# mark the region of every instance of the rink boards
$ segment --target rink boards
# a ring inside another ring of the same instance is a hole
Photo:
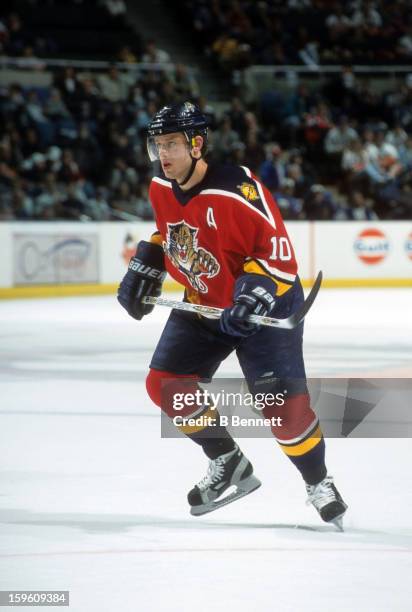
[[[0,298],[110,293],[115,290],[126,269],[127,263],[139,240],[149,238],[155,227],[152,222],[123,223],[109,222],[55,222],[7,222],[0,224]],[[412,223],[405,221],[377,222],[303,222],[287,222],[287,226],[299,263],[299,273],[305,285],[311,285],[318,269],[324,271],[324,287],[392,287],[412,286]],[[165,284],[165,290],[175,290],[179,286],[169,278]]]

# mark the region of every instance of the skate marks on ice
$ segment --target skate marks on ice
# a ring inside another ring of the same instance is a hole
[[[136,545],[123,547],[117,539],[108,549],[109,540],[103,539],[104,547],[96,551],[85,546],[85,540],[76,548],[76,537],[73,537],[73,545],[66,549],[65,538],[56,537],[56,550],[20,550],[3,548],[0,558],[27,556],[43,556],[73,554],[102,554],[180,552],[217,552],[298,551],[370,553],[401,553],[412,554],[412,531],[383,531],[346,527],[344,533],[339,533],[333,525],[321,524],[317,525],[288,523],[232,521],[215,521],[193,518],[182,519],[148,515],[47,512],[0,508],[0,535],[4,530],[15,539],[19,538],[21,527],[39,528],[40,533],[50,529],[57,535],[56,529],[63,535],[66,530],[75,530],[84,534],[113,536],[129,534]],[[182,538],[182,532],[195,532],[196,538]],[[222,531],[226,536],[222,541]],[[188,544],[195,541],[198,545]]]

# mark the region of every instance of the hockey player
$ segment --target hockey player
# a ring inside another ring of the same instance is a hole
[[[194,392],[201,379],[211,379],[221,362],[235,350],[250,391],[272,393],[288,390],[284,407],[266,405],[263,411],[265,417],[282,417],[282,426],[271,431],[282,449],[300,472],[305,482],[308,498],[324,521],[341,526],[342,517],[347,508],[325,467],[325,444],[317,417],[310,406],[302,350],[303,324],[292,330],[258,326],[247,321],[249,314],[268,315],[284,319],[302,305],[303,297],[294,252],[277,206],[270,193],[246,167],[208,163],[205,157],[208,140],[207,120],[194,103],[186,103],[163,107],[149,123],[147,143],[150,160],[160,160],[161,173],[151,180],[150,195],[158,231],[147,241],[141,241],[118,290],[118,300],[131,316],[138,320],[152,311],[153,306],[142,303],[143,296],[159,296],[166,272],[185,286],[185,300],[194,303],[225,308],[220,320],[175,310],[171,312],[151,361],[146,383],[149,396],[170,417],[176,415],[171,399],[178,390],[188,393],[188,379]],[[187,494],[192,514],[200,516],[255,490],[261,484],[254,474],[252,465],[220,421],[216,406],[187,406],[178,412],[181,417],[207,416],[199,426],[180,424],[179,429],[200,446],[210,460],[207,475]],[[235,492],[224,496],[226,490],[234,485]]]

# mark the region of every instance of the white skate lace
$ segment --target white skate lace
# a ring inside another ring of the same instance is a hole
[[[224,473],[225,460],[221,457],[218,457],[214,460],[210,460],[208,468],[207,473],[197,485],[199,490],[203,491],[220,480]]]
[[[336,500],[336,496],[332,488],[333,480],[330,476],[316,485],[307,485],[307,491],[309,495],[306,502],[307,505],[312,504],[318,509],[321,508],[328,503],[332,502]]]

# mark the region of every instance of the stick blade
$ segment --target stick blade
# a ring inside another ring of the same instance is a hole
[[[316,298],[322,283],[323,275],[322,271],[319,272],[309,294],[299,310],[297,310],[289,319],[291,324],[291,328],[299,325],[304,319],[314,302]]]

